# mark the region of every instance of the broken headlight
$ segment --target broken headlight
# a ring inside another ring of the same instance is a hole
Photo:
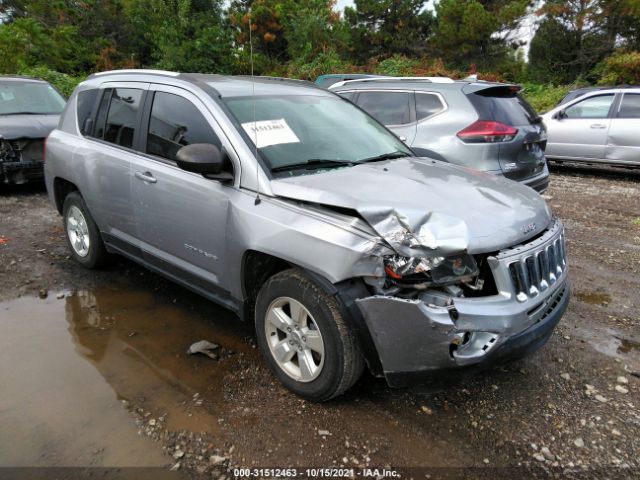
[[[479,274],[479,268],[473,256],[467,254],[447,257],[405,257],[397,255],[388,256],[384,258],[385,271],[390,282],[400,285],[412,286],[423,285],[445,285],[469,280]]]

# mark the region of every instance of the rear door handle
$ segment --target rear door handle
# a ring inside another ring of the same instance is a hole
[[[606,125],[604,124],[592,124],[590,127],[590,128],[595,129],[605,129],[606,127]]]
[[[134,175],[138,179],[139,179],[148,183],[156,183],[157,179],[149,172],[142,172],[136,171]]]

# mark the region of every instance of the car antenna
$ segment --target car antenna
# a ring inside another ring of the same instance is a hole
[[[249,29],[250,51],[250,64],[251,74],[252,96],[253,121],[254,147],[254,153],[256,164],[256,197],[253,205],[259,205],[261,202],[260,194],[259,177],[258,145],[258,135],[256,123],[256,108],[255,91],[254,68],[252,32],[252,23],[251,19],[252,15],[252,10],[250,7],[249,12]]]

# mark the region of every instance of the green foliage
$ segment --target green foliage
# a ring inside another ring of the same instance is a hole
[[[286,75],[292,78],[297,78],[309,80],[315,80],[320,74],[335,73],[343,73],[349,71],[353,71],[353,67],[348,66],[333,49],[318,54],[309,62],[301,62],[294,60],[289,63]]]
[[[312,79],[321,74],[359,71],[396,76],[446,76],[460,78],[476,72],[482,80],[526,82],[525,94],[536,108],[543,111],[554,105],[577,82],[608,84],[640,83],[640,0],[544,0],[437,0],[434,11],[425,7],[428,0],[357,0],[340,15],[333,0],[84,0],[0,0],[0,73],[19,73],[46,78],[67,95],[86,73],[119,68],[159,68],[183,71],[241,74],[253,73]],[[529,65],[525,63],[517,40],[512,40],[522,17],[532,5],[537,5],[540,24],[529,51]],[[250,57],[249,32],[250,20],[254,55]]]
[[[85,79],[85,76],[73,76],[55,71],[43,66],[25,68],[17,72],[20,75],[41,79],[47,81],[66,97],[70,96],[73,90],[79,83]]]
[[[509,55],[510,47],[517,47],[511,44],[502,33],[513,30],[524,15],[528,6],[533,2],[529,0],[441,0],[435,7],[437,24],[432,39],[432,46],[439,56],[446,60],[447,66],[465,69],[478,67],[482,69],[493,68],[514,58]]]
[[[409,58],[403,55],[396,54],[380,62],[375,70],[375,73],[383,75],[396,76],[409,76],[414,75],[414,72],[419,68],[420,64],[419,60]]]
[[[76,70],[83,55],[83,48],[77,38],[78,34],[76,27],[66,25],[58,26],[54,28],[47,28],[33,18],[19,18],[12,22],[0,24],[0,73],[10,73],[25,68],[37,65],[45,65],[52,69],[64,71],[72,71]]]
[[[549,82],[559,84],[572,82],[580,73],[580,66],[576,61],[576,51],[578,47],[576,39],[567,26],[554,17],[547,17],[540,25],[531,42],[529,53],[529,76],[531,80],[544,83]]]
[[[524,83],[521,93],[524,97],[538,112],[543,113],[551,109],[571,90],[578,88],[578,85],[564,85],[556,86],[549,84],[544,84]]]
[[[640,0],[582,0],[578,1],[546,0],[538,13],[546,15],[531,44],[530,59],[530,76],[531,80],[559,83],[573,81],[577,78],[583,78],[591,82],[598,81],[599,69],[593,68],[614,53],[617,47],[640,49]]]
[[[618,85],[623,84],[636,85],[640,84],[640,51],[631,51],[627,52],[621,51],[615,53],[603,61],[596,69],[600,77],[598,83],[602,85]]]
[[[337,64],[339,51],[345,51],[349,40],[349,33],[344,23],[340,21],[339,17],[332,9],[332,3],[325,0],[288,1],[290,6],[282,18],[285,38],[287,42],[287,55],[293,62],[314,63],[320,64],[325,63],[330,67]]]
[[[427,39],[432,31],[434,20],[433,14],[428,10],[423,9],[426,0],[355,0],[354,7],[347,7],[344,12],[346,21],[352,32],[352,44],[353,56],[360,61],[371,57],[388,56],[396,54],[417,56],[425,52]]]

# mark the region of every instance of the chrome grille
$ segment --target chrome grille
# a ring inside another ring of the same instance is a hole
[[[523,302],[538,295],[554,284],[560,277],[567,267],[564,232],[552,242],[539,248],[509,264],[509,270],[516,293],[517,300]]]

